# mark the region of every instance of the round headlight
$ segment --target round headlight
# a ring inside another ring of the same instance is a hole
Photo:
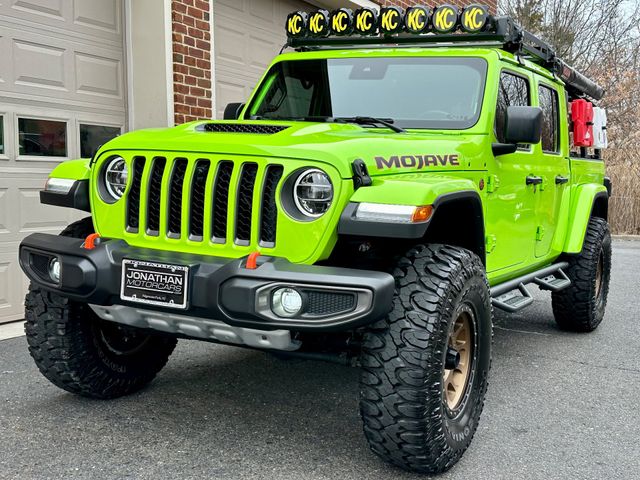
[[[333,186],[327,174],[317,169],[303,171],[298,177],[294,185],[293,192],[294,199],[297,209],[304,215],[310,217],[319,217],[328,211],[333,199]]]
[[[120,199],[123,195],[126,189],[128,177],[128,171],[126,163],[124,159],[120,157],[115,157],[109,161],[105,170],[104,171],[104,183],[108,194],[116,200]]]

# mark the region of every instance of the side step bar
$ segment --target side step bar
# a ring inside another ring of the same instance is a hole
[[[570,280],[562,269],[568,266],[568,262],[560,262],[531,273],[492,287],[490,292],[493,306],[512,313],[520,310],[533,303],[533,297],[530,292],[526,287],[527,284],[536,283],[541,289],[556,292],[568,287],[571,283]]]

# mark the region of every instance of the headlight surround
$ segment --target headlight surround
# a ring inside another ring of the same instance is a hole
[[[293,198],[296,206],[300,213],[307,217],[314,218],[318,218],[327,212],[332,204],[334,191],[333,186],[329,177],[326,173],[318,169],[308,169],[299,174],[293,186]]]
[[[106,166],[103,170],[103,184],[107,193],[111,198],[112,201],[117,201],[123,196],[127,186],[128,178],[128,170],[126,162],[122,157],[117,156],[112,158],[106,162]]]

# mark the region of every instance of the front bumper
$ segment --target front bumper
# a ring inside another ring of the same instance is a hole
[[[379,272],[331,267],[294,264],[282,258],[260,256],[257,269],[246,269],[246,258],[232,259],[131,247],[124,240],[106,240],[90,250],[83,248],[83,240],[44,234],[32,234],[21,242],[19,256],[22,269],[33,283],[76,301],[98,306],[121,305],[184,316],[220,321],[231,326],[261,330],[328,331],[349,330],[375,321],[390,312],[394,290],[394,281],[391,275]],[[123,259],[128,259],[187,266],[190,272],[187,308],[181,310],[151,306],[122,300],[120,296]],[[271,291],[284,286],[293,287],[315,299],[316,306],[294,318],[280,318],[272,312],[269,301]],[[61,262],[61,278],[59,283],[52,282],[43,266],[54,256]],[[344,298],[346,294],[353,297],[351,304],[333,301],[332,296]]]

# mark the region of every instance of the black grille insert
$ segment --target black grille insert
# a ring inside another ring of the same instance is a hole
[[[251,242],[251,231],[253,207],[253,196],[258,166],[254,163],[245,163],[242,167],[238,186],[235,224],[236,222],[236,244],[241,245],[249,245]]]
[[[171,177],[169,197],[168,228],[168,235],[173,238],[179,238],[181,235],[182,213],[182,197],[185,174],[188,163],[187,159],[179,158],[175,160]]]
[[[191,187],[191,200],[189,224],[189,232],[191,240],[199,241],[203,239],[204,221],[204,215],[205,191],[210,165],[209,160],[198,160],[193,171]]]
[[[201,129],[207,132],[216,133],[234,133],[257,134],[276,134],[290,127],[287,126],[254,124],[238,124],[216,123],[211,123],[202,125]]]
[[[159,235],[160,225],[160,212],[161,204],[162,182],[166,164],[166,159],[162,157],[158,157],[153,160],[149,180],[147,210],[147,234],[155,236]]]
[[[131,185],[127,200],[127,223],[129,232],[138,232],[140,215],[140,196],[142,179],[145,163],[145,159],[141,157],[136,157],[133,159],[132,176]]]
[[[275,247],[277,224],[277,214],[276,197],[277,187],[283,172],[283,167],[279,165],[272,165],[267,168],[263,187],[260,222],[260,239],[262,246],[270,248]]]
[[[346,313],[354,309],[356,305],[356,295],[352,293],[308,290],[307,292],[307,306],[306,313],[310,315],[317,316],[335,315],[341,313]]]
[[[234,165],[232,161],[221,161],[218,165],[215,181],[213,195],[212,230],[212,241],[219,243],[225,243],[226,238],[228,215],[228,210],[230,183]]]

